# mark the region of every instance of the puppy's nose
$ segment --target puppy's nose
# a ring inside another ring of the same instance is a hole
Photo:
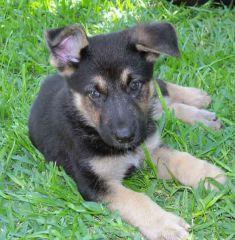
[[[121,128],[118,128],[115,133],[115,136],[118,142],[123,143],[127,143],[132,141],[134,137],[134,132],[130,130],[132,129],[125,127]]]

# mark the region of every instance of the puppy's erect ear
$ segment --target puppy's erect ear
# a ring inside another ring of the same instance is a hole
[[[67,27],[55,29],[48,30],[45,34],[46,39],[48,47],[51,52],[51,57],[50,61],[52,65],[56,66],[63,75],[71,75],[75,71],[76,67],[78,67],[80,59],[80,53],[82,49],[88,46],[88,40],[85,32],[81,26],[77,25],[73,25]]]
[[[131,35],[132,41],[135,45],[137,50],[144,52],[146,52],[146,59],[149,61],[154,61],[160,54],[164,54],[176,57],[180,56],[180,52],[178,46],[177,38],[176,33],[174,28],[171,24],[167,23],[152,23],[148,24],[137,26],[131,29]]]

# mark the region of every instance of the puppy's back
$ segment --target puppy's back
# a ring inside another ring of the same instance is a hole
[[[39,94],[36,99],[31,109],[29,121],[29,135],[31,140],[36,147],[40,149],[44,147],[40,143],[44,142],[46,137],[45,134],[51,132],[55,127],[58,121],[55,121],[58,112],[57,108],[61,105],[59,103],[65,86],[65,82],[62,76],[58,75],[53,75],[46,79],[43,83],[40,90]]]

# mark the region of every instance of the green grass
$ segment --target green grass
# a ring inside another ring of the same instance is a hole
[[[168,115],[163,116],[159,123],[164,142],[179,150],[186,151],[200,158],[206,159],[224,169],[229,179],[227,185],[220,188],[219,192],[206,191],[202,186],[195,190],[185,187],[174,181],[164,181],[157,179],[155,170],[148,164],[133,177],[124,182],[132,189],[146,192],[153,200],[166,209],[182,216],[192,225],[190,239],[219,239],[235,239],[235,163],[234,159],[235,131],[235,31],[234,23],[235,11],[227,8],[213,8],[208,5],[197,8],[176,7],[165,1],[138,0],[130,1],[68,1],[64,0],[58,1],[49,0],[41,1],[0,1],[0,157],[0,239],[80,239],[84,240],[95,239],[142,239],[140,233],[134,228],[122,221],[118,213],[111,213],[101,204],[84,202],[77,191],[75,184],[65,173],[54,166],[45,162],[43,157],[30,143],[27,132],[27,121],[30,107],[44,78],[55,71],[48,63],[48,53],[43,35],[46,29],[78,22],[84,26],[89,35],[119,30],[137,23],[158,20],[169,21],[175,25],[178,33],[182,57],[178,59],[161,57],[156,64],[155,75],[181,85],[198,87],[207,91],[214,98],[210,109],[217,113],[224,126],[223,130],[214,132],[201,125],[189,126]]]

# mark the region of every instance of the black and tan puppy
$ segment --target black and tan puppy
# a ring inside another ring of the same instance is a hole
[[[46,33],[47,44],[51,52],[51,63],[59,69],[60,74],[48,78],[43,84],[39,94],[32,108],[29,123],[30,137],[33,143],[44,155],[48,161],[53,161],[62,166],[75,181],[82,196],[87,200],[106,202],[111,210],[118,210],[124,219],[138,228],[149,239],[185,239],[188,235],[189,226],[183,219],[162,209],[145,195],[128,189],[122,185],[122,179],[132,170],[141,166],[144,156],[141,145],[145,142],[158,168],[159,176],[166,179],[173,176],[185,185],[196,187],[201,179],[212,176],[222,183],[226,180],[223,171],[205,161],[197,159],[187,153],[170,149],[161,144],[159,136],[156,129],[155,120],[161,116],[162,108],[155,90],[153,77],[153,67],[155,59],[161,54],[166,54],[172,56],[178,56],[179,52],[175,30],[169,23],[153,23],[138,26],[119,32],[91,37],[87,37],[83,29],[77,25],[51,30]],[[200,121],[213,128],[221,127],[214,113],[199,109],[210,104],[210,97],[201,90],[174,85],[158,80],[159,85],[166,99],[170,109],[174,110],[177,117],[191,124]]]

